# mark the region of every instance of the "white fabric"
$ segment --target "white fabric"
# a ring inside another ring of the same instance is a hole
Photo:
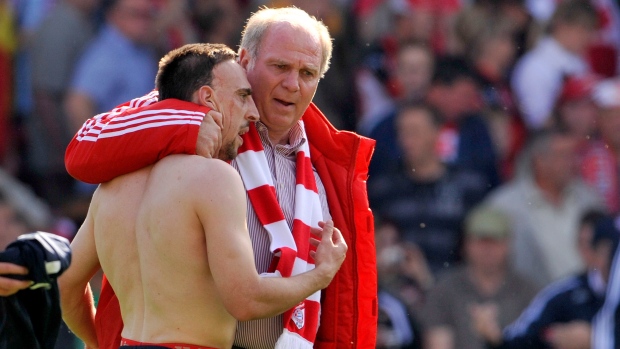
[[[511,81],[517,104],[523,115],[526,125],[531,129],[539,129],[545,125],[551,114],[562,87],[564,76],[584,74],[589,71],[588,65],[584,59],[564,49],[557,41],[550,37],[546,37],[540,41],[536,47],[525,55],[517,63]]]

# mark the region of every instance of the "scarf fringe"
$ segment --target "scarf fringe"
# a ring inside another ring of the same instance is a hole
[[[279,338],[275,345],[275,349],[313,349],[313,344],[305,339],[299,335],[291,332],[286,329],[284,329],[283,333]]]

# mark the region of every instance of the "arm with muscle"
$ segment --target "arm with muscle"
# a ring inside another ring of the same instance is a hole
[[[94,349],[98,348],[97,336],[95,329],[95,309],[93,297],[89,281],[100,267],[94,239],[93,205],[92,203],[86,218],[71,244],[72,252],[72,264],[58,279],[63,320],[76,335],[86,343],[87,347]],[[95,202],[95,196],[92,201]]]
[[[169,154],[196,154],[207,157],[217,153],[221,144],[221,115],[208,107],[189,102],[173,99],[168,99],[158,102],[156,92],[152,93],[124,104],[107,113],[100,114],[86,121],[68,145],[65,156],[65,164],[68,172],[76,179],[89,183],[103,183],[121,175],[129,173],[152,164]]]
[[[213,165],[206,169],[192,168],[196,172],[195,181],[200,184],[194,186],[192,202],[205,231],[209,263],[216,286],[220,291],[225,307],[236,318],[241,321],[274,316],[289,309],[310,295],[328,285],[344,260],[347,247],[339,231],[333,228],[333,223],[327,222],[321,231],[315,231],[321,240],[312,243],[318,247],[314,255],[316,263],[314,270],[288,278],[270,277],[260,277],[255,268],[252,247],[246,225],[246,196],[242,182],[237,172],[223,162],[208,161]]]

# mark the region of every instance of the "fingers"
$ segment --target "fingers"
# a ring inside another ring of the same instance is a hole
[[[212,109],[206,114],[211,117],[217,125],[221,128],[223,128],[222,114],[219,112]]]
[[[12,263],[0,262],[0,274],[24,275],[28,274],[28,269],[22,266],[18,265]]]
[[[334,224],[332,220],[329,220],[325,222],[322,221],[318,222],[319,228],[311,228],[311,234],[315,235],[323,239],[331,239],[332,243],[336,245],[342,243],[346,245],[346,243],[340,230],[334,227]]]
[[[22,289],[29,287],[34,282],[30,281],[16,280],[8,278],[0,277],[0,296],[9,296],[13,294]]]
[[[211,158],[216,157],[222,145],[222,114],[214,110],[210,110],[201,122],[196,145],[196,154],[204,157]]]

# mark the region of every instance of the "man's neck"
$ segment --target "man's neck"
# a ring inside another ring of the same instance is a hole
[[[284,145],[289,144],[290,138],[290,128],[285,131],[277,131],[270,129],[268,129],[268,136],[270,141],[274,146],[277,145]]]
[[[416,180],[424,181],[428,181],[435,180],[441,177],[445,172],[445,166],[442,162],[435,159],[430,159],[426,161],[421,161],[414,163],[409,163],[406,169],[408,176]]]
[[[506,271],[502,268],[498,268],[495,270],[479,270],[469,265],[468,270],[469,276],[472,282],[480,293],[485,296],[491,296],[495,295],[503,284],[505,279]]]

